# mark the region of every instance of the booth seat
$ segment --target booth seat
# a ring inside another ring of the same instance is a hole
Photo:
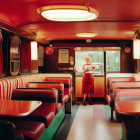
[[[24,137],[22,133],[18,133],[16,132],[14,123],[10,122],[11,121],[0,120],[0,140],[24,140]]]
[[[16,121],[12,122],[4,120],[0,120],[0,140],[37,140],[43,132],[45,129],[45,125],[43,123],[37,122],[21,121]]]
[[[58,101],[58,93],[56,89],[47,89],[49,90],[43,89],[36,89],[38,88],[32,89],[27,89],[23,88],[21,89],[14,89],[13,92],[12,99],[30,100],[38,100],[42,101],[42,105],[39,107],[33,112],[28,116],[23,118],[18,118],[18,121],[24,119],[24,121],[34,121],[43,122],[45,125],[45,129],[43,133],[39,138],[39,140],[45,140],[43,139],[51,140],[65,117],[65,115],[64,106],[57,114],[56,111],[58,109],[56,109]]]
[[[106,95],[109,95],[109,86],[110,82],[112,82],[115,81],[113,82],[118,81],[135,81],[135,78],[133,77],[108,77],[107,80]]]
[[[0,79],[0,100],[11,100],[14,96],[12,97],[13,90],[15,90],[17,88],[25,88],[26,84],[26,83],[31,82],[44,82],[44,79],[46,74],[32,74],[30,75],[23,75],[11,77],[5,78]],[[48,115],[46,111],[44,114],[42,113],[44,116],[45,129],[41,135],[38,140],[45,140],[43,139],[51,140],[62,122],[65,116],[65,112],[64,107],[56,114],[56,105],[55,107],[55,111]],[[31,112],[33,113],[29,116],[31,117],[38,116],[34,119],[38,119],[40,116],[39,117],[40,112],[36,111],[35,112]],[[37,130],[30,131],[33,135],[34,131],[37,132],[39,128]],[[16,125],[20,124],[19,122],[17,123],[15,122]],[[41,107],[44,111],[44,108],[43,108],[45,105]],[[14,122],[16,120],[12,119],[10,119]],[[6,117],[5,117],[2,119],[6,120]],[[51,110],[53,108],[49,108],[48,111],[49,109]],[[55,118],[52,120],[53,116]],[[25,118],[26,122],[27,122],[28,118],[27,121]],[[41,122],[40,122],[38,123],[43,123]],[[22,123],[21,120],[20,122]],[[37,90],[36,88],[35,90]],[[47,104],[46,102],[45,104]],[[48,104],[50,104],[49,102]],[[8,117],[7,119],[9,119]],[[26,126],[28,126],[27,124]],[[20,96],[19,97],[20,99]],[[39,98],[38,99],[39,101]],[[42,118],[41,119],[42,121]],[[18,129],[18,126],[17,127]],[[24,135],[25,137],[25,134]],[[27,137],[28,139],[28,136]]]
[[[69,77],[46,77],[44,80],[44,82],[62,82],[64,85],[64,101],[63,99],[65,106],[65,112],[67,113],[71,113],[72,109],[72,94],[73,90],[72,83],[72,79]]]
[[[26,84],[26,88],[37,88],[41,89],[50,88],[54,88],[58,90],[58,105],[57,109],[59,109],[57,111],[58,113],[64,104],[64,84],[60,82],[29,82]]]
[[[117,87],[140,87],[140,81],[118,81],[114,82],[114,81],[110,83],[109,86],[109,95],[106,96],[106,101],[107,99],[108,104],[111,108],[111,119],[113,119],[113,115],[114,105],[114,101],[115,95],[114,97],[114,92]]]
[[[24,116],[25,120],[36,121],[42,122],[44,123],[46,128],[49,127],[49,126],[55,117],[56,112],[57,108],[58,100],[58,93],[56,89],[35,89],[17,88],[19,89],[14,89],[13,92],[12,96],[12,100],[31,100],[42,101],[41,107],[40,105],[35,111],[34,111],[29,115],[25,117]]]
[[[127,101],[136,100],[140,100],[140,87],[119,87],[118,89],[117,87],[114,93],[115,97],[114,106],[116,102],[117,101]],[[135,116],[131,116],[119,114],[116,110],[116,106],[114,107],[116,118],[119,122],[121,122],[125,120],[135,119]]]
[[[71,84],[72,84],[71,79],[72,78],[66,77],[46,77],[44,80],[44,82],[62,82],[64,85],[64,103],[68,101],[69,100],[69,96],[72,94],[73,90],[73,88]]]
[[[15,125],[16,133],[20,133],[24,135],[24,140],[36,140],[41,136],[45,129],[45,124],[40,122],[28,121],[13,121],[14,125]]]

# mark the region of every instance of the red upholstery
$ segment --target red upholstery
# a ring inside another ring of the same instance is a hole
[[[44,124],[40,122],[26,121],[15,121],[13,122],[15,125],[17,134],[18,133],[22,133],[24,135],[25,139],[26,140],[26,139],[29,140],[37,140],[43,132],[45,128],[45,125]]]
[[[111,99],[110,103],[108,104],[112,105],[110,107],[114,105],[114,90],[118,87],[140,87],[140,82],[138,81],[131,81],[133,82],[129,81],[120,81],[116,82],[111,82],[109,86],[109,95]]]
[[[44,82],[62,82],[64,85],[64,99],[65,97],[64,101],[63,99],[64,103],[68,101],[70,94],[72,94],[72,90],[74,89],[71,89],[71,79],[70,78],[62,77],[64,78],[60,77],[46,77],[44,80]],[[67,95],[69,96],[66,96]]]
[[[106,101],[107,99],[108,104],[111,108],[111,118],[113,117],[112,114],[113,115],[112,111],[114,110],[114,100],[115,96],[114,98],[114,92],[117,87],[140,87],[140,82],[138,81],[118,81],[114,82],[114,81],[110,83],[109,86],[109,95],[106,96]]]
[[[64,103],[68,101],[69,100],[69,96],[67,95],[65,95],[63,99],[63,101]]]
[[[135,96],[137,100],[140,95],[140,87],[126,87],[128,88],[122,87],[124,88],[117,88],[114,93],[115,95],[115,101],[119,101],[130,100],[134,100],[135,98]]]
[[[16,133],[15,126],[12,122],[3,120],[0,120],[0,140],[24,140],[24,138],[23,134],[20,133]]]
[[[13,77],[2,79],[0,81],[0,99],[6,100],[10,100],[11,98],[13,89],[18,88],[25,88],[26,83],[30,81],[30,82],[37,81],[37,82],[44,81],[44,74],[34,74],[32,75],[26,75]]]
[[[112,106],[110,105],[111,101],[111,96],[107,95],[106,94],[106,99],[109,106]]]
[[[55,116],[56,110],[59,110],[57,109],[58,103],[58,93],[56,89],[40,89],[42,90],[38,89],[14,89],[13,92],[12,99],[17,100],[17,99],[20,100],[38,100],[42,101],[42,105],[40,106],[33,112],[28,116],[27,115],[27,119],[34,121],[39,121],[44,122],[46,127],[49,127],[50,123],[51,123]]]
[[[135,81],[135,78],[131,77],[109,77],[111,78],[107,78],[107,91],[106,89],[107,93],[105,94],[109,94],[109,89],[108,91],[110,82],[115,81]]]
[[[116,89],[114,95],[115,93],[115,102],[118,101],[123,101],[128,100],[126,101],[131,100],[129,101],[134,100],[140,100],[140,87],[134,87],[130,88],[132,87],[126,87],[128,88],[122,87],[124,88],[120,88]],[[116,119],[121,122],[121,121],[126,120],[134,119],[136,117],[134,116],[123,115],[117,112],[116,107],[114,107],[115,111]]]
[[[42,105],[30,114],[27,118],[28,121],[28,119],[34,121],[39,121],[44,123],[45,125],[45,127],[49,127],[49,126],[55,117],[55,112],[52,110],[54,110],[54,106],[53,105],[55,104],[51,103],[43,103],[43,105]]]
[[[26,88],[54,88],[58,90],[58,93],[59,97],[58,102],[62,104],[63,105],[64,104],[63,100],[64,96],[64,84],[60,82],[30,82],[26,84]]]

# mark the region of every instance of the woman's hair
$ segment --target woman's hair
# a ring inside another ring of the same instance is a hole
[[[90,59],[90,60],[92,59],[88,56],[84,58],[86,59],[84,60]]]

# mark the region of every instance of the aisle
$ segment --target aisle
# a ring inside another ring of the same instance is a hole
[[[115,121],[111,122],[110,119],[110,109],[108,105],[98,104],[94,105],[90,105],[84,106],[81,104],[78,109],[72,125],[68,135],[67,140],[121,140],[121,124]]]

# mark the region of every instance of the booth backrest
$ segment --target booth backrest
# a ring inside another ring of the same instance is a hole
[[[59,95],[58,102],[61,103],[63,106],[64,102],[63,104],[64,92],[64,84],[61,82],[28,82],[30,83],[26,83],[26,88],[54,88],[58,90],[58,97]]]
[[[118,87],[140,87],[140,81],[117,81],[115,82],[111,82],[109,85],[109,95],[112,94],[113,94],[114,90]]]
[[[135,78],[133,77],[111,77],[110,79],[110,76],[107,80],[107,86],[106,91],[108,95],[109,93],[109,91],[108,90],[110,82],[121,81],[135,81]]]
[[[53,88],[47,89],[38,89],[34,88],[36,89],[31,88],[33,89],[23,88],[16,88],[18,89],[14,89],[12,95],[12,100],[29,100],[42,101],[41,107],[42,105],[43,107],[45,103],[52,103],[51,108],[52,108],[52,112],[53,110],[56,114],[58,103],[58,94],[57,90]]]
[[[110,77],[112,78],[108,78],[107,81],[107,87],[109,87],[109,83],[113,81],[115,82],[116,81],[135,81],[135,78],[133,77]]]
[[[115,101],[119,101],[132,100],[140,100],[140,87],[119,87],[118,89],[117,87],[114,93],[115,97]]]
[[[140,87],[118,87],[120,88],[116,88],[114,94],[115,94],[114,103],[115,107],[114,108],[117,121],[122,122],[120,121],[126,120],[130,120],[135,119],[135,116],[130,116],[119,113],[116,109],[117,105],[116,107],[116,101],[129,101],[134,100],[132,101],[137,100],[139,100],[140,102]]]
[[[57,77],[58,78],[54,77],[46,77],[44,80],[44,82],[62,82],[64,85],[64,96],[67,95],[69,96],[71,94],[70,91],[71,86],[71,82],[70,78],[66,78],[65,76],[65,78]]]
[[[0,120],[0,140],[19,140],[19,139],[16,138],[16,131],[15,126],[12,122],[3,120]],[[24,137],[21,137],[21,139],[22,140],[25,140],[23,139],[22,138]]]
[[[20,88],[25,88],[26,83],[30,81],[32,82],[34,81],[41,82],[39,81],[44,81],[44,74],[33,74],[31,75],[27,75],[12,77],[0,79],[0,99],[5,100],[10,100],[11,98],[13,89]]]

